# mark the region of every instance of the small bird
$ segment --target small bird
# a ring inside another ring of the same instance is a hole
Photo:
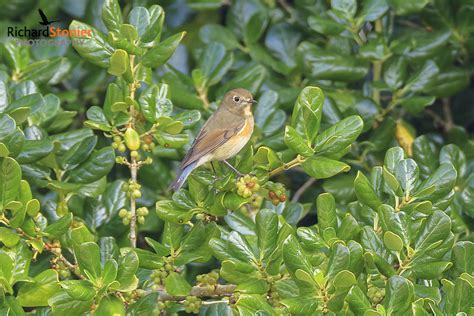
[[[226,93],[222,102],[214,114],[210,116],[202,128],[180,165],[180,171],[174,181],[169,188],[175,191],[179,190],[182,186],[191,172],[198,167],[208,162],[215,161],[222,161],[235,172],[240,175],[240,174],[226,159],[233,157],[245,146],[250,139],[253,132],[254,124],[254,119],[251,110],[252,104],[256,102],[253,98],[250,92],[241,88],[237,88]]]
[[[42,20],[42,21],[39,22],[40,25],[42,25],[46,26],[53,23],[58,22],[59,22],[59,20],[49,21],[48,20],[46,16],[42,10],[40,9],[38,9],[39,14]]]

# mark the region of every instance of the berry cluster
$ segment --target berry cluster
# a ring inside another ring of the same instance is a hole
[[[201,299],[195,296],[187,296],[185,300],[183,302],[184,308],[185,306],[185,311],[188,313],[198,314],[200,310],[202,303]]]
[[[164,266],[159,269],[154,270],[151,274],[150,277],[152,281],[154,284],[152,287],[153,290],[157,290],[160,286],[164,284],[165,277],[166,278],[169,274],[169,273],[175,270],[174,263],[174,259],[171,257],[165,257],[163,258],[164,262]]]
[[[257,177],[248,175],[245,175],[238,180],[237,185],[237,194],[244,198],[248,198],[252,196],[253,193],[257,192],[260,188]]]
[[[113,139],[112,148],[116,149],[121,152],[125,152],[126,151],[126,147],[121,136],[117,135],[113,137]]]
[[[144,291],[140,289],[138,289],[131,291],[122,293],[122,295],[125,300],[128,304],[133,304],[143,296],[145,295],[145,291]]]
[[[270,181],[268,181],[266,186],[268,190],[268,197],[274,206],[276,206],[280,203],[281,203],[285,202],[287,198],[286,195],[284,186],[280,183],[274,183]]]
[[[127,193],[126,194],[129,199],[132,195],[135,198],[140,198],[142,195],[140,191],[141,185],[138,183],[130,179],[126,185],[125,183],[122,187],[122,190]]]
[[[196,278],[196,280],[199,286],[204,287],[211,288],[211,289],[215,287],[217,284],[219,277],[219,272],[217,271],[212,271],[211,273],[198,275]]]
[[[152,151],[155,147],[155,143],[153,141],[153,137],[150,135],[148,134],[143,137],[142,149],[147,152],[148,152]]]
[[[385,290],[384,288],[380,288],[376,286],[371,283],[369,283],[368,286],[367,296],[373,304],[373,305],[377,305],[378,304],[382,301],[385,296]]]

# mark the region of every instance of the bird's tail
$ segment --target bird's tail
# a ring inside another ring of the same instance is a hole
[[[176,178],[171,184],[168,189],[175,191],[175,192],[179,190],[183,185],[189,175],[195,167],[197,163],[197,161],[190,164],[180,171]]]

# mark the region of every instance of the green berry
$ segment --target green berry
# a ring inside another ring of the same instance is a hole
[[[122,221],[123,225],[129,226],[128,225],[130,224],[130,220],[127,218],[123,218]]]
[[[138,158],[138,156],[139,156],[137,151],[135,150],[134,150],[130,152],[130,156],[133,158]]]
[[[114,142],[119,143],[123,140],[122,139],[120,136],[114,136],[113,138]]]
[[[142,145],[142,149],[145,151],[149,151],[150,150],[150,146],[149,145],[145,143],[145,144]]]
[[[134,190],[132,194],[134,198],[140,198],[142,195],[140,191],[138,190]]]
[[[124,144],[120,144],[118,147],[118,151],[123,152],[127,151],[126,150],[126,148]]]
[[[127,216],[128,212],[126,209],[121,209],[119,212],[119,217],[123,218]]]
[[[114,142],[111,144],[112,148],[117,149],[119,147],[119,143]]]
[[[142,216],[138,216],[138,223],[140,224],[144,224],[145,222],[145,218]]]

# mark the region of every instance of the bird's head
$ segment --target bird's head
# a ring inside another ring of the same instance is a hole
[[[242,88],[238,88],[230,91],[225,94],[223,101],[223,105],[225,105],[230,111],[239,113],[244,115],[252,113],[250,110],[252,105],[257,102],[253,98],[252,94],[247,90]]]

